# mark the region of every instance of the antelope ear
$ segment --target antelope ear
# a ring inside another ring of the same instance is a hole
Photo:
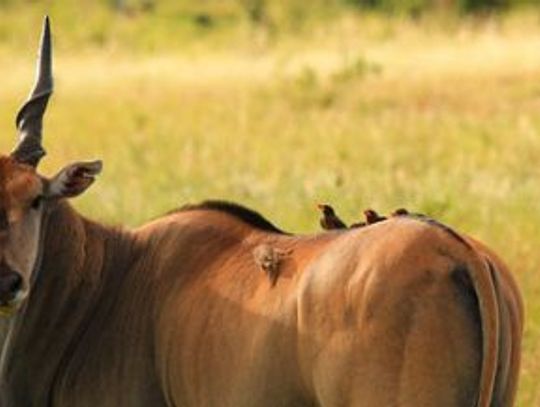
[[[50,181],[45,194],[47,198],[68,198],[77,196],[83,193],[95,180],[95,176],[101,172],[102,168],[102,162],[98,160],[99,161],[78,162],[70,164],[57,173]]]

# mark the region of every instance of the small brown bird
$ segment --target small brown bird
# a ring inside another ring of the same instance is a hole
[[[321,227],[325,230],[346,229],[347,225],[337,216],[334,210],[330,205],[326,204],[318,204],[317,206],[322,212],[322,216],[320,222]]]
[[[371,209],[366,209],[365,211],[364,209],[364,214],[366,221],[368,225],[380,222],[386,220],[387,218],[378,214],[375,210]]]
[[[274,247],[268,244],[259,244],[253,251],[253,256],[256,263],[262,271],[266,273],[271,283],[271,287],[275,285],[279,276],[280,266],[283,260],[292,253],[292,250],[286,250]]]
[[[391,213],[392,218],[393,217],[400,216],[405,216],[410,214],[408,210],[404,208],[399,208],[395,210]]]

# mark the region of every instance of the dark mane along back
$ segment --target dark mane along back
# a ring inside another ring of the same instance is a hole
[[[458,241],[470,249],[471,247],[469,243],[457,232],[453,229],[445,224],[440,222],[437,220],[425,215],[421,214],[409,214],[409,216],[416,219],[420,221],[436,227],[444,231]]]
[[[257,212],[239,204],[231,202],[219,200],[208,200],[197,204],[188,204],[183,206],[169,213],[173,213],[196,210],[206,210],[223,212],[236,218],[258,229],[269,232],[283,234],[288,234],[277,227]]]

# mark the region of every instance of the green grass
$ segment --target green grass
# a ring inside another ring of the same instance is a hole
[[[83,213],[107,222],[137,225],[181,204],[209,198],[225,198],[251,205],[287,230],[306,232],[318,230],[316,203],[331,202],[347,220],[358,220],[364,207],[373,207],[384,212],[400,207],[424,212],[482,240],[497,250],[513,269],[525,296],[527,314],[519,406],[540,406],[540,198],[540,28],[536,13],[512,14],[495,21],[438,19],[413,22],[396,18],[382,19],[373,15],[339,14],[326,21],[312,22],[296,34],[286,30],[276,36],[265,29],[256,29],[233,17],[206,32],[179,23],[113,16],[100,9],[88,15],[88,26],[69,23],[63,9],[51,12],[58,51],[56,56],[57,88],[46,121],[45,144],[49,154],[43,163],[44,173],[51,174],[68,161],[103,157],[106,170],[86,196],[75,202]],[[0,23],[0,74],[5,79],[0,95],[0,148],[9,150],[15,137],[12,118],[30,86],[41,8],[7,10]],[[93,30],[106,33],[100,43],[87,34]],[[15,32],[6,35],[6,26],[18,24]],[[180,36],[168,40],[167,30]]]

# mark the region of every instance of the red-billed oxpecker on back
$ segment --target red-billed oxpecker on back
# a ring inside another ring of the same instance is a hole
[[[0,406],[5,407],[151,407],[401,406],[511,406],[517,385],[523,315],[521,299],[513,279],[505,265],[485,246],[427,218],[402,215],[366,227],[299,236],[283,233],[257,213],[236,204],[211,202],[174,211],[133,231],[107,227],[79,215],[66,200],[85,192],[101,169],[100,161],[71,163],[49,180],[35,171],[44,152],[41,139],[43,114],[52,90],[50,30],[45,21],[35,87],[18,116],[19,143],[12,154],[0,157],[0,309],[4,316],[0,368]],[[254,250],[264,244],[286,254],[279,266],[279,275],[271,285],[254,258]]]
[[[317,207],[321,211],[322,215],[319,222],[322,228],[325,230],[346,229],[347,225],[341,220],[335,212],[334,208],[327,204],[318,204]]]

